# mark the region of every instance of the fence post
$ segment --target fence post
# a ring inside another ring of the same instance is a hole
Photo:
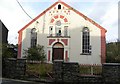
[[[79,76],[80,78],[79,73],[79,64],[75,62],[63,62],[63,81],[67,83],[69,82],[70,83],[78,83],[79,81]]]
[[[53,70],[54,76],[53,74],[55,81],[56,82],[62,82],[63,80],[63,69],[62,68],[63,64],[63,60],[54,60],[53,65]]]
[[[20,59],[17,59],[16,66],[16,74],[18,78],[23,78],[25,76],[26,70],[26,59],[24,58]]]
[[[91,65],[91,75],[93,75],[93,65]]]

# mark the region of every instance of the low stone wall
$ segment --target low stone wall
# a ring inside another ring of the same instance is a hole
[[[56,60],[55,59],[53,66],[54,76],[55,82],[78,82],[79,80],[79,67],[78,63],[70,63],[64,62],[61,60],[62,61],[58,60],[60,61]]]
[[[102,80],[106,83],[111,84],[109,83],[116,84],[120,84],[120,63],[107,63],[103,64],[103,66],[102,75],[104,80]]]
[[[69,62],[71,63],[55,60],[57,61],[54,61],[53,67],[55,82],[67,82],[74,83],[78,82],[76,83],[87,84],[89,83],[94,84],[120,84],[120,64],[110,63],[103,64],[102,69],[102,75],[96,76],[81,76],[79,72],[79,64],[77,63],[73,63]]]
[[[62,65],[63,67],[63,61],[62,60],[56,61],[58,60],[54,61],[53,66],[53,71],[54,75],[53,75],[56,82],[60,82],[63,81],[63,70]]]
[[[75,63],[63,62],[63,81],[66,82],[79,82],[79,64],[77,63]]]
[[[2,73],[3,71],[3,75],[4,77],[13,78],[20,78],[24,76],[26,72],[26,59],[19,59],[12,58],[8,59],[5,59],[3,62],[3,69]]]
[[[90,84],[88,83],[93,84],[120,84],[120,63],[106,63],[102,65],[102,75],[96,76],[85,76],[81,75],[79,71],[80,69],[79,65],[78,63],[64,62],[61,60],[55,60],[53,64],[53,75],[55,84],[57,83],[55,82],[68,82],[74,84],[78,83],[79,84]],[[21,78],[25,76],[26,70],[26,59],[7,59],[3,61],[3,76],[10,78]]]
[[[90,84],[88,83],[93,84],[103,84],[102,77],[103,76],[80,76],[79,81],[81,84]]]

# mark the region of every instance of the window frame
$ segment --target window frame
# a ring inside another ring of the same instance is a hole
[[[53,34],[53,26],[49,26],[49,36],[52,36]]]
[[[90,31],[88,27],[84,27],[82,30],[82,55],[91,55],[91,51],[90,38]]]
[[[32,28],[31,31],[31,47],[35,47],[37,44],[37,35],[36,28]]]
[[[68,26],[64,26],[64,36],[68,36]]]
[[[61,8],[61,4],[58,5],[58,10],[62,9]]]

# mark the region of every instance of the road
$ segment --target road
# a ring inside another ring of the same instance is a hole
[[[2,81],[2,83],[0,84],[46,84],[44,83],[39,83],[28,81],[17,80],[11,79],[7,79],[3,78]]]

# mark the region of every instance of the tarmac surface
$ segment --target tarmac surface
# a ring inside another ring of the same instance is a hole
[[[43,83],[30,81],[19,80],[13,79],[2,78],[2,83],[0,84],[45,84],[47,83]]]

